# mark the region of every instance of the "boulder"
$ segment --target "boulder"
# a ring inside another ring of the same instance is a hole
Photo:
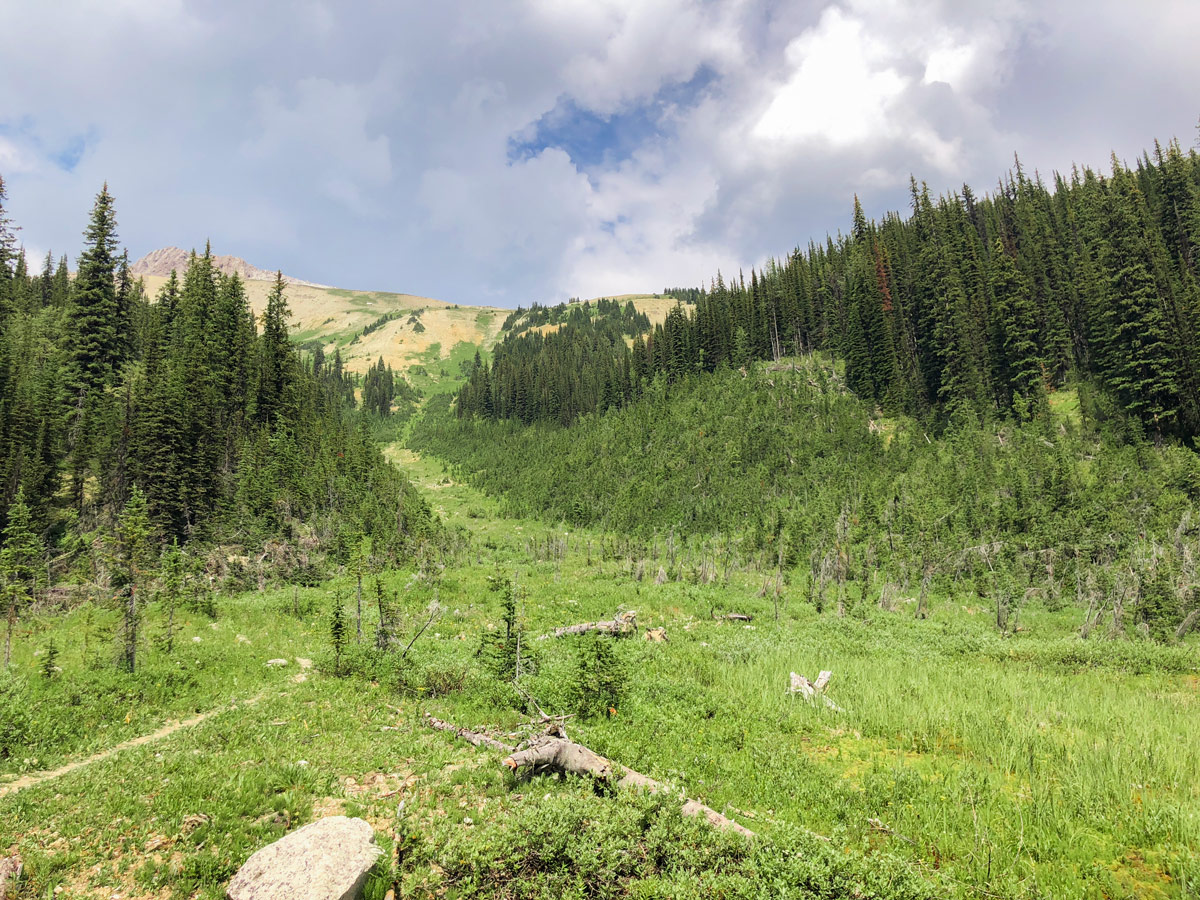
[[[361,894],[369,871],[380,854],[371,825],[361,819],[342,816],[330,816],[306,825],[258,851],[249,858],[232,879],[226,889],[228,900],[354,900]]]

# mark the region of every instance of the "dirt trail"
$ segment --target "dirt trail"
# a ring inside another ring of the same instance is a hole
[[[223,706],[180,721],[170,722],[154,732],[134,738],[92,755],[66,764],[55,769],[32,773],[21,777],[15,781],[0,785],[0,798],[69,773],[76,770],[106,759],[122,751],[155,742],[171,735],[178,731],[198,724],[220,713],[233,708],[232,706]],[[252,705],[261,698],[260,694],[252,698],[242,701],[242,705]]]

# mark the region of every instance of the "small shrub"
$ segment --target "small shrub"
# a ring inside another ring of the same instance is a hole
[[[465,687],[468,673],[466,668],[459,666],[433,664],[425,668],[422,674],[422,679],[426,695],[433,698],[445,696],[462,692]]]
[[[612,639],[595,633],[581,646],[574,683],[575,707],[579,716],[583,719],[612,715],[619,706],[624,692],[626,677],[624,669],[612,647]]]
[[[346,648],[348,639],[348,628],[345,616],[341,596],[335,598],[332,608],[330,619],[330,639],[335,658],[334,665],[334,676],[341,676],[341,670],[342,656]]]
[[[53,679],[58,670],[57,662],[59,651],[56,641],[51,637],[45,651],[45,655],[40,668],[43,679],[48,680]]]
[[[32,702],[26,683],[17,675],[0,670],[0,759],[7,759],[15,756],[19,749],[29,743],[32,724],[29,712]]]

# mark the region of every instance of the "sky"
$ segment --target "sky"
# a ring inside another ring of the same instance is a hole
[[[910,174],[939,194],[967,183],[983,194],[1009,169],[1017,152],[1025,169],[1048,173],[1078,164],[1107,169],[1112,154],[1131,162],[1157,139],[1195,144],[1200,107],[1199,3],[1191,0],[837,0],[519,0],[412,2],[373,0],[0,0],[0,171],[8,190],[7,209],[31,258],[67,253],[74,264],[94,196],[106,180],[115,198],[120,236],[133,258],[160,246],[204,247],[308,280],[348,288],[411,292],[459,303],[507,306],[699,285],[848,228],[855,194],[871,217],[906,208]]]

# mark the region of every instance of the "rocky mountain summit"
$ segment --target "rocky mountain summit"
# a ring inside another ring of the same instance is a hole
[[[149,275],[167,277],[173,270],[182,273],[187,267],[191,252],[175,247],[168,247],[154,250],[137,260],[131,267],[131,272],[136,275]],[[213,256],[214,263],[218,270],[227,275],[236,273],[245,280],[270,281],[275,278],[275,272],[259,268],[238,257],[226,255]],[[327,286],[285,275],[285,280],[291,284],[325,288]]]

